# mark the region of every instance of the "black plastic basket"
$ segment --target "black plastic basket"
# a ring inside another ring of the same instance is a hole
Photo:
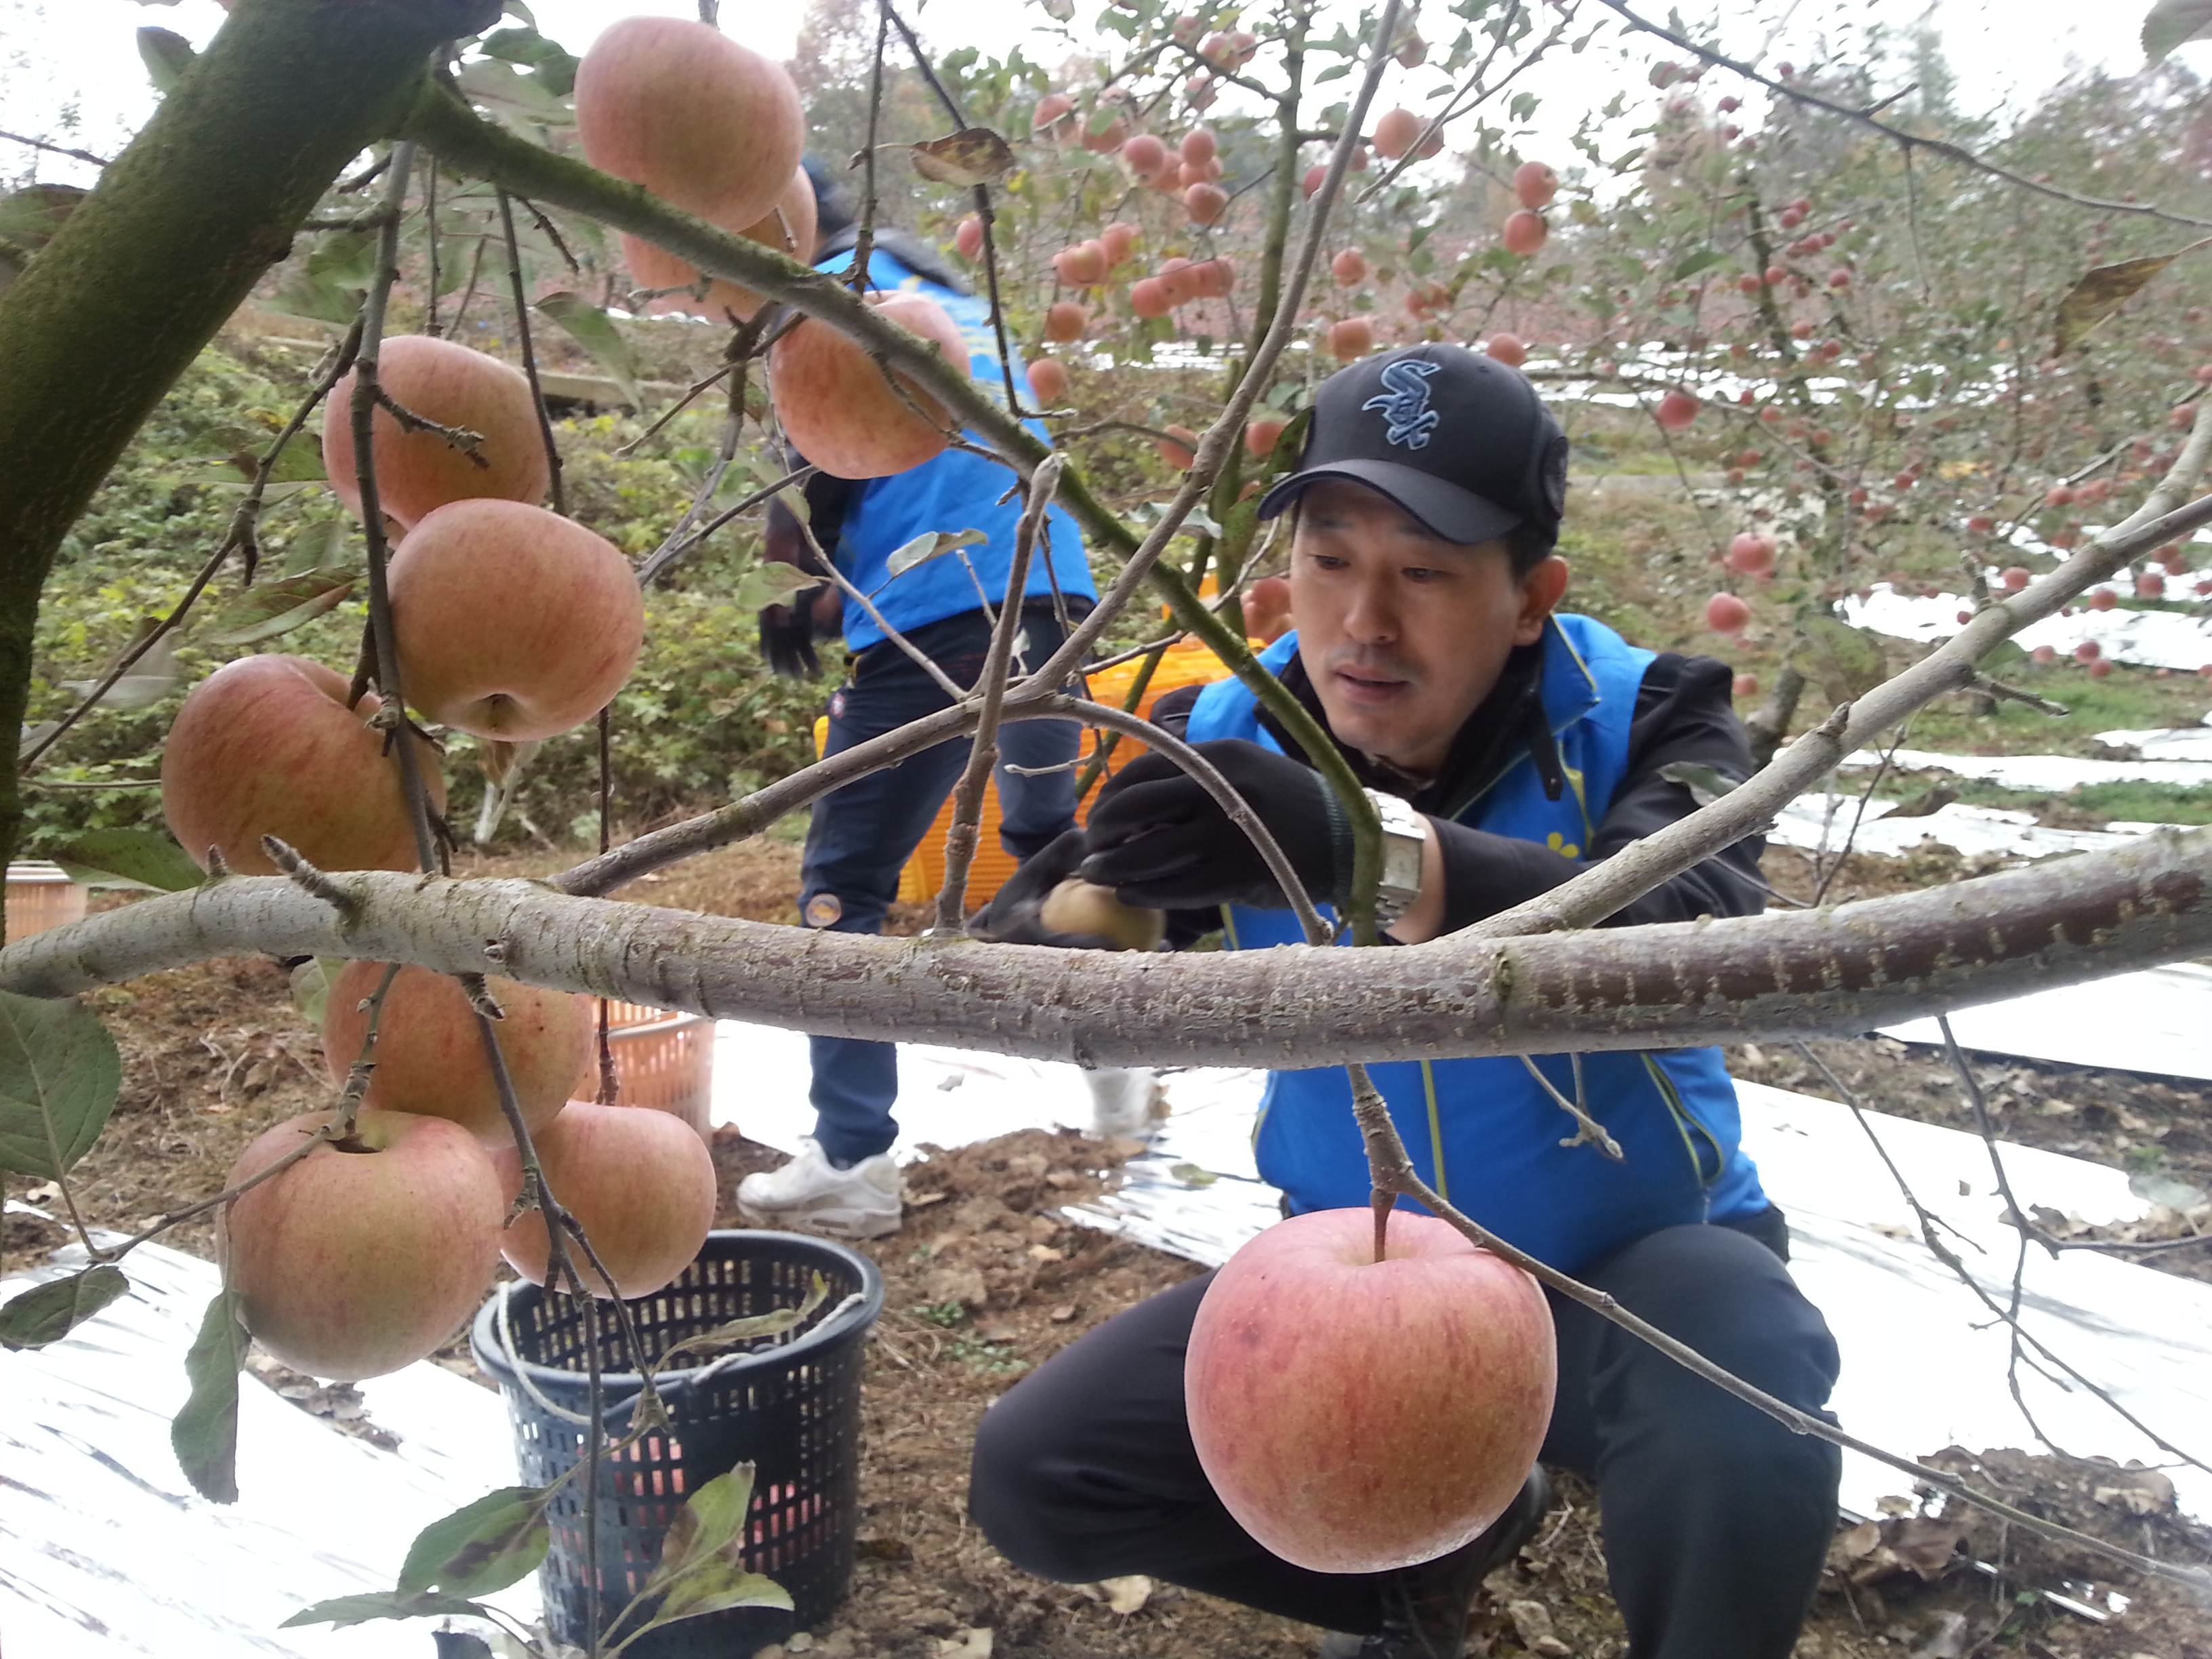
[[[640,1659],[739,1659],[827,1616],[845,1595],[856,1536],[860,1388],[866,1332],[882,1309],[883,1282],[873,1264],[850,1249],[816,1237],[775,1231],[726,1231],[710,1233],[700,1255],[669,1288],[629,1304],[641,1340],[652,1356],[726,1323],[799,1304],[818,1271],[830,1294],[807,1323],[744,1352],[657,1374],[673,1426],[601,1462],[596,1522],[602,1634],[648,1578],[659,1561],[665,1530],[691,1492],[743,1461],[757,1469],[743,1556],[747,1569],[769,1575],[793,1595],[794,1610],[735,1609],[681,1621],[645,1637],[626,1651]],[[547,1485],[583,1459],[584,1429],[534,1399],[580,1415],[589,1409],[584,1317],[576,1298],[518,1282],[502,1286],[477,1317],[471,1340],[477,1362],[497,1382],[510,1409],[523,1482]],[[548,1632],[568,1645],[584,1646],[589,1613],[582,1479],[567,1484],[549,1510],[553,1541],[540,1574]],[[601,1304],[595,1321],[602,1375],[602,1412],[611,1437],[623,1436],[641,1386],[614,1313]]]

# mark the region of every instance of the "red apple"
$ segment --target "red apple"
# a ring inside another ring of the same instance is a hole
[[[1228,196],[1218,185],[1208,182],[1191,185],[1183,193],[1184,204],[1190,221],[1196,225],[1210,225],[1217,222],[1227,210]]]
[[[1245,430],[1245,441],[1248,451],[1254,458],[1263,461],[1269,458],[1286,424],[1283,418],[1269,417],[1250,421]]]
[[[1519,256],[1530,257],[1541,250],[1549,237],[1548,227],[1540,215],[1523,208],[1511,214],[1504,223],[1503,241],[1509,251]]]
[[[2017,592],[2025,589],[2032,580],[2032,574],[2026,568],[2014,566],[2006,568],[2001,575],[2002,584],[2007,592]]]
[[[1715,632],[1732,634],[1741,631],[1749,618],[1749,607],[1741,598],[1729,592],[1717,592],[1709,599],[1705,612],[1707,626]]]
[[[1375,1573],[1429,1560],[1474,1538],[1510,1505],[1535,1461],[1553,1407],[1556,1364],[1553,1324],[1544,1297],[1527,1274],[1475,1247],[1440,1219],[1402,1212],[1391,1215],[1386,1260],[1373,1261],[1373,1213],[1364,1207],[1301,1214],[1268,1228],[1242,1247],[1209,1285],[1194,1324],[1185,1364],[1185,1395],[1193,1442],[1209,1482],[1232,1516],[1270,1553],[1310,1571]]]
[[[1762,532],[1747,532],[1737,534],[1731,541],[1725,561],[1729,568],[1747,574],[1755,574],[1772,569],[1778,549],[1775,538]]]
[[[804,170],[799,168],[769,213],[750,223],[722,222],[722,228],[785,254],[804,264],[811,262],[817,240],[817,205],[811,182]],[[710,318],[751,319],[764,302],[763,295],[738,283],[719,277],[709,283],[703,302],[685,295],[665,295],[648,303],[647,311],[658,314],[702,309]],[[640,288],[653,289],[690,287],[697,283],[701,272],[687,262],[645,240],[625,234],[620,242],[634,279]],[[975,238],[980,252],[981,227],[977,223]]]
[[[1218,143],[1214,134],[1206,126],[1194,127],[1182,140],[1179,149],[1182,162],[1203,167],[1214,160],[1218,151]]]
[[[1698,399],[1685,389],[1671,388],[1661,397],[1656,406],[1656,418],[1662,428],[1671,431],[1685,428],[1695,420],[1702,406]]]
[[[389,410],[379,408],[372,417],[380,508],[403,526],[410,526],[437,507],[464,498],[489,497],[536,503],[549,488],[550,469],[534,398],[521,372],[481,352],[436,337],[404,335],[385,341],[379,361],[379,385],[400,405],[429,421],[475,432],[484,440],[475,453],[483,465],[433,431],[404,431]],[[359,517],[361,492],[350,408],[356,375],[350,371],[335,384],[325,409],[322,451],[325,471],[333,492]]]
[[[221,1218],[218,1243],[246,1328],[275,1358],[304,1373],[343,1382],[397,1371],[442,1346],[473,1313],[493,1278],[507,1206],[489,1154],[467,1131],[441,1119],[381,1112],[363,1115],[349,1140],[318,1146],[298,1163],[233,1201]],[[252,1143],[231,1169],[225,1185],[237,1185],[268,1167],[331,1120],[327,1113],[309,1113],[276,1125]]]
[[[1109,268],[1119,265],[1127,260],[1140,234],[1139,228],[1134,224],[1118,221],[1103,227],[1098,240],[1108,258]]]
[[[1143,277],[1132,284],[1128,294],[1132,309],[1139,318],[1154,319],[1165,316],[1173,307],[1165,285],[1159,277]]]
[[[1518,368],[1525,362],[1528,353],[1528,347],[1517,336],[1501,331],[1490,335],[1484,343],[1487,356],[1510,367]]]
[[[893,386],[865,349],[826,323],[808,318],[797,324],[769,349],[771,399],[787,436],[805,459],[832,476],[859,480],[907,471],[945,451],[953,416],[902,376],[903,394]],[[958,326],[939,304],[919,293],[896,292],[866,296],[884,316],[935,347],[957,374],[971,374],[970,353]]]
[[[1027,380],[1033,393],[1042,405],[1058,405],[1066,399],[1069,384],[1066,370],[1060,362],[1049,356],[1042,356],[1032,362],[1027,368]]]
[[[418,860],[397,756],[386,754],[384,735],[366,723],[381,705],[374,694],[347,709],[348,680],[325,665],[295,656],[271,653],[238,658],[196,686],[180,708],[161,754],[161,791],[163,814],[178,842],[205,867],[211,846],[234,872],[277,874],[260,845],[263,835],[275,835],[318,868],[416,870]],[[433,811],[443,813],[445,795],[437,753],[418,738],[415,752]]]
[[[1359,250],[1348,248],[1339,252],[1332,259],[1331,269],[1335,280],[1340,285],[1354,286],[1365,280],[1370,267],[1364,255]]]
[[[1367,356],[1375,348],[1372,324],[1364,317],[1352,317],[1340,319],[1331,325],[1328,335],[1329,350],[1339,361],[1348,362]]]
[[[612,699],[635,664],[643,640],[643,602],[631,565],[614,545],[572,520],[523,503],[471,500],[441,507],[411,530],[393,555],[388,574],[394,635],[407,700],[428,719],[478,736],[514,742],[552,737],[589,720]]]
[[[1179,425],[1170,425],[1164,428],[1168,437],[1158,441],[1157,447],[1164,462],[1173,470],[1187,471],[1194,465],[1198,435],[1188,428]]]
[[[1062,283],[1072,288],[1092,286],[1104,280],[1110,262],[1103,244],[1096,241],[1088,241],[1063,249],[1053,260],[1056,274]]]
[[[1088,325],[1089,313],[1082,305],[1071,301],[1056,301],[1047,309],[1043,328],[1044,338],[1055,343],[1069,343],[1081,338]]]
[[[983,228],[979,216],[970,215],[960,220],[955,235],[956,246],[962,256],[972,261],[982,258],[984,244]]]
[[[1169,151],[1159,138],[1149,133],[1137,133],[1129,137],[1122,145],[1121,153],[1124,161],[1137,176],[1142,179],[1149,179],[1168,163]]]
[[[1417,115],[1403,107],[1395,107],[1386,112],[1377,118],[1372,130],[1372,142],[1376,151],[1387,159],[1395,160],[1404,156],[1413,147],[1426,124]]]
[[[574,1214],[622,1297],[634,1298],[665,1287],[696,1257],[714,1220],[718,1186],[713,1159],[699,1134],[678,1117],[648,1107],[600,1105],[572,1101],[533,1142],[555,1200]],[[502,1236],[499,1249],[517,1273],[544,1285],[550,1261],[544,1216],[533,1208],[517,1218]],[[507,1191],[520,1191],[520,1157],[511,1145],[494,1159]],[[593,1295],[605,1297],[608,1288],[572,1240],[568,1243],[571,1258]]]
[[[449,1119],[493,1146],[512,1139],[473,1010],[457,980],[426,969],[407,965],[394,977],[380,1019],[366,1108]],[[495,1023],[504,1062],[526,1124],[534,1134],[556,1115],[593,1059],[594,1004],[591,999],[494,977],[487,984],[506,1018]],[[330,986],[321,1029],[325,1065],[333,1084],[342,1087],[365,1042],[368,1014],[362,1006],[381,983],[386,963],[356,959],[348,963]]]
[[[1735,700],[1743,701],[1756,697],[1759,690],[1759,682],[1756,675],[1746,673],[1735,676],[1732,681],[1732,696]]]
[[[1555,198],[1559,185],[1558,174],[1553,167],[1541,162],[1530,161],[1521,164],[1513,176],[1513,190],[1522,208],[1540,211]]]
[[[1294,626],[1291,609],[1291,584],[1283,576],[1266,576],[1248,584],[1241,602],[1246,636],[1271,644]]]

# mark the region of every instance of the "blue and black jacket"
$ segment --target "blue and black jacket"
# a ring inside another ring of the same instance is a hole
[[[1660,775],[1669,762],[1692,762],[1740,780],[1752,769],[1723,664],[1634,648],[1603,624],[1573,615],[1553,617],[1538,644],[1515,651],[1498,688],[1468,722],[1437,779],[1415,781],[1346,750],[1367,784],[1405,796],[1436,823],[1446,872],[1448,931],[1534,895],[1694,807],[1687,789]],[[1569,1272],[1658,1227],[1702,1222],[1742,1222],[1769,1207],[1753,1167],[1741,1148],[1735,1091],[1716,1048],[1587,1054],[1537,1058],[1543,1078],[1603,1123],[1626,1156],[1615,1164],[1589,1146],[1563,1146],[1575,1126],[1517,1056],[1388,1063],[1369,1068],[1423,1177],[1467,1212],[1527,1251]],[[1273,1073],[1266,1089],[1255,1147],[1261,1175],[1284,1191],[1292,1212],[1362,1205],[1369,1188],[1345,1072],[1335,1066]],[[1754,840],[1667,883],[1611,920],[1614,925],[1754,912],[1763,906]],[[1241,737],[1304,759],[1241,683],[1229,678],[1162,702],[1155,716],[1170,724],[1185,716],[1190,741]],[[1302,937],[1289,911],[1231,907],[1206,916],[1231,949],[1266,948]],[[1299,666],[1292,634],[1262,657],[1317,715],[1321,708]],[[1184,935],[1200,924],[1194,913],[1178,919]]]

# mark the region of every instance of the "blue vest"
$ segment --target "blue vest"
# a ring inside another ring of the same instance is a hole
[[[1013,556],[1021,500],[998,502],[1018,478],[1006,466],[964,452],[951,449],[907,472],[859,483],[843,522],[840,541],[830,552],[839,569],[872,600],[886,621],[902,634],[946,617],[978,610],[985,594],[994,609],[1004,595]],[[970,347],[970,369],[978,386],[1001,404],[1005,396],[996,341],[986,301],[927,281],[878,247],[871,254],[869,276],[878,289],[917,291],[935,301],[952,317]],[[1055,576],[1061,594],[1091,599],[1097,594],[1079,528],[1068,513],[1056,506],[1048,511],[1046,532],[1052,562],[1048,572],[1042,546],[1034,554],[1024,591],[1030,597],[1049,597]],[[981,532],[987,541],[910,567],[894,577],[886,567],[891,555],[924,532],[971,530]],[[855,652],[884,639],[884,633],[863,608],[848,601],[842,616],[846,644]],[[851,266],[849,250],[823,262],[819,269],[837,272]],[[1024,423],[1041,439],[1048,436],[1039,421]]]
[[[1741,1151],[1738,1102],[1717,1048],[1583,1054],[1580,1099],[1620,1146],[1626,1160],[1614,1164],[1592,1146],[1562,1147],[1576,1125],[1514,1056],[1375,1064],[1369,1069],[1423,1178],[1458,1208],[1518,1247],[1568,1273],[1657,1228],[1750,1215],[1767,1206],[1752,1163]],[[1637,692],[1652,656],[1589,617],[1558,616],[1547,629],[1540,696],[1569,786],[1557,802],[1547,799],[1535,767],[1525,752],[1459,818],[1469,826],[1548,846],[1572,859],[1582,856],[1623,777]],[[1263,1097],[1255,1148],[1261,1175],[1285,1193],[1293,1212],[1364,1205],[1370,1194],[1365,1160],[1345,1070],[1334,1066],[1272,1073]],[[1241,737],[1280,750],[1257,720],[1253,692],[1231,678],[1209,685],[1196,702],[1188,727],[1191,742]],[[1297,943],[1304,937],[1289,910],[1224,908],[1224,944],[1239,950]],[[1568,1099],[1577,1097],[1574,1060],[1552,1054],[1534,1060],[1545,1077]],[[1295,633],[1273,645],[1261,659],[1279,672],[1297,648]]]

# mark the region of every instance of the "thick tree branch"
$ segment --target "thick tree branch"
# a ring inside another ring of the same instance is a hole
[[[538,985],[828,1035],[943,1043],[1097,1065],[1194,1063],[1273,1066],[1498,1054],[1595,1051],[1851,1033],[1936,1012],[2212,952],[2212,829],[2149,836],[2125,848],[1827,910],[1494,940],[1454,939],[1378,951],[1288,945],[1263,954],[1146,955],[860,937],[572,897],[532,880],[468,881],[367,872],[329,875],[352,900],[346,915],[282,878],[226,878],[36,935],[0,952],[0,989],[58,997],[214,956],[252,951],[407,961],[448,973],[497,973]]]

